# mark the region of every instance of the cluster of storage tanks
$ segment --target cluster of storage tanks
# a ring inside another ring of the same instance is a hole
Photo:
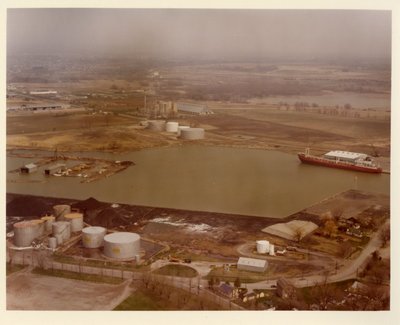
[[[49,248],[53,249],[69,240],[74,232],[76,234],[82,233],[82,243],[85,248],[99,248],[104,247],[104,255],[110,258],[121,259],[130,259],[134,258],[138,261],[140,258],[140,237],[137,233],[123,232],[119,232],[107,234],[107,228],[95,226],[84,227],[83,214],[78,212],[71,212],[71,207],[68,205],[57,205],[53,207],[53,215],[47,215],[39,219],[19,222],[14,224],[14,245],[18,247],[30,247],[35,239],[45,236],[49,236],[48,243]]]
[[[260,254],[268,254],[272,256],[275,255],[275,249],[274,244],[269,243],[269,241],[265,240],[258,240],[257,242],[256,240],[257,253]]]
[[[163,120],[149,120],[148,123],[147,128],[152,131],[161,132],[165,131],[171,133],[175,133],[182,139],[190,140],[194,140],[203,139],[205,136],[205,132],[203,128],[193,128],[189,126],[181,125],[177,122],[171,121],[167,122]]]

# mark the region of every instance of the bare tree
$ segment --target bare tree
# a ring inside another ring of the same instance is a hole
[[[381,230],[380,234],[380,238],[382,241],[382,247],[385,247],[390,240],[390,225],[388,224]]]

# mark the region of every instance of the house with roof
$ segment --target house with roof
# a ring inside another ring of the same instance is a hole
[[[278,296],[284,299],[290,298],[295,296],[296,294],[296,289],[292,283],[288,280],[283,278],[280,278],[277,282],[276,288],[276,292]]]
[[[226,297],[230,299],[234,299],[238,298],[239,294],[239,292],[238,288],[233,287],[230,285],[226,283],[222,283],[217,289],[217,292]]]

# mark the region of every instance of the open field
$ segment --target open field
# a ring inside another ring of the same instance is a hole
[[[111,310],[129,295],[132,290],[124,283],[119,285],[92,283],[79,280],[75,280],[56,277],[39,275],[26,272],[18,272],[7,277],[7,310]]]

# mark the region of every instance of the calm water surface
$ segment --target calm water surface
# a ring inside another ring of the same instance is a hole
[[[116,175],[88,184],[79,183],[80,179],[59,177],[44,178],[40,172],[31,175],[7,174],[7,191],[16,193],[82,199],[93,197],[101,201],[186,209],[275,217],[282,217],[298,211],[331,195],[355,187],[367,191],[390,194],[390,175],[374,175],[301,164],[295,155],[263,150],[223,148],[196,146],[183,146],[181,147],[151,149],[123,154],[106,154],[102,153],[82,154],[119,160],[132,160],[137,164]],[[32,159],[7,157],[7,171],[34,161]],[[19,183],[12,182],[22,178],[47,182]],[[357,175],[357,184],[354,182]]]

